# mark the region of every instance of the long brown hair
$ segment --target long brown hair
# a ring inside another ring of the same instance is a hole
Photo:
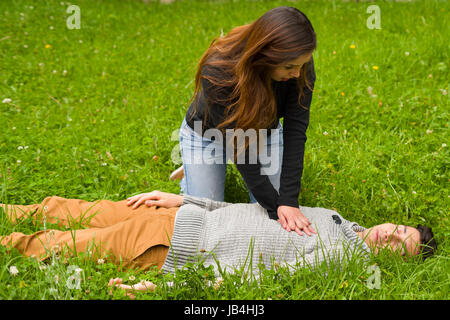
[[[233,128],[246,130],[251,128],[256,130],[270,127],[275,123],[277,115],[277,107],[271,84],[271,71],[276,67],[285,62],[294,60],[302,55],[312,53],[316,47],[316,37],[313,27],[305,14],[293,7],[281,6],[270,10],[252,23],[233,28],[228,34],[214,38],[209,47],[200,60],[195,78],[195,90],[189,104],[200,91],[201,77],[205,78],[213,85],[214,93],[209,95],[209,103],[220,103],[226,105],[224,112],[224,121],[218,125],[217,129]],[[305,85],[312,90],[307,78],[307,73],[310,67],[311,61],[303,66],[297,81],[299,93],[299,104],[303,93],[303,89]],[[222,99],[224,92],[231,92]],[[194,103],[194,110],[193,115],[196,111],[196,103]],[[212,72],[203,72],[206,68]],[[204,122],[207,115],[205,109]]]

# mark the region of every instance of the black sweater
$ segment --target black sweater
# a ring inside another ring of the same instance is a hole
[[[301,105],[308,109],[306,110],[298,104],[298,98],[299,92],[296,86],[296,79],[285,81],[271,81],[277,105],[277,119],[269,129],[275,129],[278,125],[279,119],[283,116],[283,155],[279,194],[270,182],[268,176],[260,174],[261,166],[259,162],[255,164],[235,164],[245,182],[259,204],[267,210],[271,219],[278,219],[277,208],[282,205],[295,207],[299,207],[298,198],[300,190],[303,167],[305,144],[307,138],[306,133],[309,122],[309,109],[312,99],[312,92],[305,86],[303,90],[304,94],[301,101]],[[203,90],[197,100],[197,107],[196,112],[193,116],[195,98],[186,112],[186,122],[194,130],[194,121],[203,121],[205,108],[207,111],[207,118],[202,132],[208,129],[215,128],[224,120],[225,104],[215,103],[208,106],[206,99],[212,91],[212,86],[211,82],[202,77],[201,82]],[[309,85],[314,88],[315,77],[314,63],[312,59],[311,68],[308,74]],[[223,90],[216,95],[219,99],[231,91]]]

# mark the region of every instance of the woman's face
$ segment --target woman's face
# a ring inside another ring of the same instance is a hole
[[[285,62],[278,66],[273,69],[271,73],[271,78],[276,81],[286,81],[293,78],[298,78],[300,75],[300,71],[304,64],[308,62],[312,56],[312,52],[298,57],[297,59]]]
[[[420,232],[415,228],[410,226],[391,224],[393,223],[387,223],[385,224],[377,225],[362,232],[362,236],[369,247],[377,253],[380,248],[388,248],[394,251],[400,251],[402,255],[408,255],[410,256],[418,254],[420,239]]]

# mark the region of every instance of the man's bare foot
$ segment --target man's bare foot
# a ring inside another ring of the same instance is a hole
[[[169,178],[172,181],[179,179],[180,181],[184,176],[184,169],[182,165],[181,167],[180,167],[172,172]]]

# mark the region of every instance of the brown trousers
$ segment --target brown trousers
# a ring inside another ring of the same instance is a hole
[[[31,217],[45,225],[48,223],[57,224],[62,227],[70,227],[69,231],[53,230],[42,230],[28,236],[19,232],[15,232],[7,236],[0,236],[1,243],[3,246],[16,248],[26,256],[34,256],[43,261],[51,256],[52,251],[58,254],[68,256],[84,252],[92,259],[106,258],[126,268],[137,267],[145,270],[153,266],[161,267],[167,255],[173,231],[176,213],[179,207],[167,208],[148,207],[144,204],[134,210],[126,205],[126,200],[115,202],[107,200],[92,202],[74,199],[68,199],[54,196],[45,198],[42,203],[30,205],[0,205],[12,223],[18,223],[22,218]]]

